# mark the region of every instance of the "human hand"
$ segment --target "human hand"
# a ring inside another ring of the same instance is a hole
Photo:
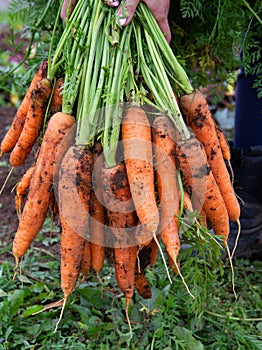
[[[170,4],[170,0],[161,0],[163,1],[155,0],[126,0],[125,10],[128,15],[128,17],[120,19],[120,25],[124,26],[128,25],[131,21],[133,17],[138,4],[142,1],[146,4],[153,14],[160,28],[164,34],[168,43],[170,43],[171,37],[171,33],[168,21],[168,13]],[[61,17],[63,22],[67,16],[67,10],[70,3],[71,3],[71,13],[73,9],[77,0],[64,0],[62,7],[61,13]],[[121,0],[104,0],[105,4],[111,7],[116,7],[120,5]],[[118,12],[119,17],[123,16],[123,8],[121,5]]]
[[[168,21],[168,15],[170,4],[170,0],[161,0],[163,1],[156,0],[126,0],[125,10],[129,17],[123,18],[123,9],[121,5],[118,11],[118,15],[122,17],[120,20],[120,25],[124,26],[128,25],[131,21],[134,15],[136,9],[140,1],[143,1],[151,11],[155,18],[161,30],[164,34],[168,43],[170,43],[171,37],[171,33]],[[114,7],[118,7],[121,1],[117,0],[103,0],[109,6]]]
[[[71,6],[70,11],[71,14],[72,12],[74,7],[77,1],[78,0],[64,0],[61,11],[60,16],[64,22],[67,17],[67,15],[68,7]]]

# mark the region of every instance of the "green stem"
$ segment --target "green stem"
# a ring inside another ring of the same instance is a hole
[[[82,66],[85,52],[84,47],[89,26],[88,15],[89,17],[89,8],[87,4],[83,4],[83,10],[81,13],[82,19],[76,32],[72,50],[71,54],[66,62],[67,64],[64,84],[63,97],[63,104],[62,108],[63,112],[68,114],[72,114],[73,109],[77,96],[78,96],[82,73]]]
[[[262,26],[262,20],[258,15],[252,8],[246,0],[241,0],[244,6],[248,7],[247,8],[253,15],[258,21]]]
[[[177,80],[179,82],[185,93],[189,94],[193,92],[193,88],[191,84],[187,75],[182,67],[177,60],[171,48],[167,42],[156,21],[154,17],[151,12],[145,4],[140,3],[138,7],[137,13],[143,26],[147,25],[148,31],[151,37],[153,42],[157,45],[161,54],[165,59],[167,63],[174,72]]]

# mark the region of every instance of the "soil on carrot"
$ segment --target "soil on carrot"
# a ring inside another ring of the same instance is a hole
[[[34,160],[34,155],[38,146],[36,144],[35,146],[23,165],[14,168],[0,196],[0,245],[2,248],[6,247],[4,254],[1,254],[1,261],[12,256],[11,246],[9,250],[8,248],[12,242],[18,226],[19,220],[16,212],[15,203],[15,187],[25,172],[32,164]],[[16,112],[16,108],[11,106],[0,107],[0,121],[1,125],[0,130],[0,142],[1,142],[11,124]],[[0,187],[2,188],[10,171],[11,167],[9,161],[10,154],[4,154],[0,159]]]

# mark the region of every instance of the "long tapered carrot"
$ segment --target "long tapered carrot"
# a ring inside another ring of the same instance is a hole
[[[124,159],[132,197],[138,217],[142,225],[146,226],[151,233],[152,237],[156,234],[159,222],[159,214],[156,202],[154,184],[154,175],[153,162],[152,145],[150,124],[146,114],[141,108],[135,107],[131,107],[126,110],[122,124],[122,136],[124,152]]]
[[[180,248],[180,240],[178,232],[179,230],[178,226],[179,204],[179,188],[177,179],[175,149],[175,132],[171,123],[166,117],[157,117],[154,121],[152,131],[154,146],[154,152],[156,165],[157,185],[160,201],[160,227],[161,237],[164,244],[169,255],[172,259],[174,264],[177,264],[177,259]]]
[[[31,151],[36,141],[42,127],[48,100],[50,96],[52,89],[50,80],[46,79],[42,79],[37,85],[35,89],[32,92],[31,97],[29,103],[29,107],[26,119],[24,125],[23,129],[15,146],[10,156],[10,163],[13,167],[22,165],[27,157]]]
[[[240,216],[240,207],[233,188],[223,157],[217,135],[216,126],[207,102],[203,94],[199,91],[195,91],[191,94],[181,96],[180,101],[181,109],[187,124],[192,128],[197,138],[204,146],[208,162],[211,166],[212,172],[220,190],[226,205],[229,217],[233,221],[238,221]]]
[[[103,168],[102,173],[102,177],[104,181],[103,196],[105,203],[108,203],[107,213],[111,234],[111,243],[114,250],[115,268],[116,279],[120,288],[125,295],[126,303],[126,316],[130,329],[130,333],[132,330],[128,314],[129,305],[134,293],[134,291],[136,260],[138,249],[134,242],[135,236],[134,238],[135,227],[138,221],[136,214],[134,210],[134,205],[132,200],[124,163],[120,163],[112,168]]]
[[[40,64],[25,95],[21,104],[18,109],[11,125],[7,133],[1,143],[0,150],[0,155],[11,152],[15,146],[18,140],[23,128],[26,118],[29,106],[29,102],[31,97],[32,92],[36,87],[37,84],[43,79],[47,77],[47,60],[43,60]]]
[[[46,216],[50,200],[51,187],[53,182],[54,168],[56,157],[62,150],[60,147],[64,139],[69,139],[66,141],[70,142],[73,136],[70,132],[76,120],[71,116],[60,112],[51,117],[42,141],[40,152],[37,159],[30,183],[29,192],[27,198],[15,237],[13,243],[13,253],[17,262],[25,253],[41,228]]]
[[[92,267],[96,273],[99,273],[104,263],[105,255],[105,209],[102,203],[101,195],[102,195],[101,189],[102,185],[100,178],[99,172],[103,164],[103,157],[99,155],[101,155],[102,151],[102,146],[100,142],[95,142],[94,148],[92,152],[94,168],[92,177],[93,189],[91,196],[90,211],[90,218],[89,222],[90,236],[91,263]]]
[[[86,214],[89,218],[90,207],[91,201],[92,177],[93,160],[91,151],[89,147],[81,148],[72,146],[74,155],[78,157],[78,161],[76,167],[76,183],[79,197],[83,204],[86,210]],[[81,268],[81,271],[83,275],[82,279],[84,280],[87,276],[91,266],[91,253],[89,241],[88,239],[85,239],[84,246],[84,250]],[[78,208],[71,207],[72,210],[77,210]]]
[[[189,186],[193,189],[192,194],[193,202],[200,206],[195,209],[199,211],[203,208],[212,227],[215,233],[223,237],[226,242],[229,234],[229,219],[227,209],[221,193],[215,180],[211,169],[208,164],[206,154],[202,144],[194,137],[189,140],[179,142],[176,149],[177,157],[179,163],[179,167]]]
[[[89,150],[75,145],[71,145],[66,152],[62,160],[59,172],[58,194],[59,206],[59,215],[62,227],[61,244],[61,287],[64,294],[64,300],[59,319],[56,325],[56,330],[61,319],[68,296],[73,292],[80,274],[82,266],[83,272],[83,278],[85,278],[90,266],[90,251],[89,244],[86,245],[88,234],[88,222],[89,194],[92,160]],[[89,169],[88,174],[84,174],[86,169]],[[86,247],[88,251],[85,251]]]
[[[22,177],[18,184],[16,188],[16,194],[15,199],[16,211],[19,217],[21,216],[21,211],[27,191],[29,187],[32,176],[34,169],[35,165],[33,164],[25,173]]]

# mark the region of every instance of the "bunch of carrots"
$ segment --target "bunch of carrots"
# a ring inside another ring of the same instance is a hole
[[[239,222],[240,208],[232,186],[232,180],[227,166],[230,162],[230,153],[225,137],[216,124],[203,94],[192,87],[186,74],[175,57],[148,8],[141,2],[131,24],[123,29],[118,26],[115,10],[104,5],[102,0],[79,0],[66,24],[57,47],[53,48],[51,42],[49,56],[40,65],[15,116],[12,124],[1,144],[1,154],[10,153],[10,163],[13,168],[22,165],[36,143],[39,145],[32,165],[25,173],[16,187],[16,206],[19,217],[19,224],[13,243],[13,252],[17,266],[42,227],[50,207],[54,215],[58,215],[61,228],[61,285],[64,296],[63,307],[68,297],[74,290],[80,277],[82,282],[92,270],[99,274],[104,264],[105,251],[108,247],[113,251],[116,280],[126,299],[126,313],[129,324],[128,308],[135,289],[144,298],[151,298],[150,287],[145,275],[146,266],[155,264],[159,251],[167,268],[166,259],[171,270],[183,278],[180,272],[179,255],[181,238],[180,223],[185,211],[197,212],[197,224],[212,230],[224,243],[231,261],[234,252],[230,253],[227,244],[230,220]],[[166,252],[165,259],[161,246]]]

